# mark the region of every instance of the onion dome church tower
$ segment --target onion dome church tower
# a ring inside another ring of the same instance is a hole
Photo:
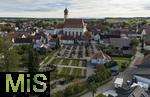
[[[69,12],[67,8],[65,8],[64,13],[64,23],[65,21],[68,17],[68,12]]]

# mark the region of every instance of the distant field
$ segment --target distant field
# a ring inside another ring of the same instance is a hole
[[[149,22],[147,23],[150,23],[150,19],[149,19],[145,21]]]
[[[125,22],[129,22],[131,20],[129,19],[106,19],[106,21],[112,23]]]

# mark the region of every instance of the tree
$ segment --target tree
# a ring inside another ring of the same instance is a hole
[[[15,49],[11,49],[7,51],[3,51],[6,52],[4,54],[4,58],[3,67],[5,72],[12,72],[17,71],[18,66],[19,62],[19,57]]]
[[[13,48],[12,43],[9,39],[10,38],[4,37],[0,37],[0,61],[1,69],[4,71],[10,72],[11,71],[16,71],[19,63],[19,57],[17,53],[15,48]]]
[[[103,65],[107,68],[110,68],[114,66],[118,65],[116,61],[111,61],[106,63]]]
[[[140,40],[136,38],[134,38],[133,40],[132,38],[130,45],[133,46],[138,46],[138,45],[140,42]]]
[[[0,54],[2,52],[3,46],[4,41],[3,40],[1,36],[0,39]]]
[[[98,96],[95,97],[107,97],[105,95],[101,94],[98,95]]]
[[[64,97],[63,92],[61,91],[59,91],[55,93],[51,96],[54,97]]]
[[[28,53],[28,59],[29,57],[28,62],[28,68],[29,72],[37,72],[39,69],[39,56],[38,52],[34,51],[35,50],[30,49]]]
[[[90,40],[91,40],[92,36],[92,32],[86,31],[84,34],[85,39],[88,41],[88,45]]]
[[[144,22],[143,20],[141,24],[144,25],[148,23],[145,19]]]
[[[109,78],[111,75],[110,71],[108,71],[102,64],[101,66],[97,66],[96,74],[99,80],[102,81],[103,81]]]
[[[94,95],[96,92],[98,87],[96,83],[95,82],[91,82],[90,84],[89,82],[89,85],[88,89],[92,92],[92,96],[94,97]]]

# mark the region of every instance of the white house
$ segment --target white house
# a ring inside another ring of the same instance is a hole
[[[111,57],[106,54],[105,54],[101,51],[100,51],[96,53],[91,60],[91,64],[99,65],[102,64],[106,64],[104,63],[108,62],[112,60]]]
[[[115,88],[117,88],[122,87],[123,83],[123,78],[116,78],[115,82],[114,83]]]
[[[48,28],[50,29],[46,29],[46,32],[50,35],[55,35],[56,34],[56,30],[53,28]]]

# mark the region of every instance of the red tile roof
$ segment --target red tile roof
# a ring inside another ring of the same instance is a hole
[[[111,60],[111,57],[106,54],[105,54],[101,51],[97,52],[93,57],[93,59],[97,59],[98,58],[102,59]]]
[[[31,37],[31,32],[12,32],[8,33],[8,37],[9,36],[12,38],[21,38],[23,35],[27,37]]]
[[[65,19],[64,28],[83,28],[84,27],[84,23],[82,19],[67,19],[66,21]]]
[[[60,29],[62,29],[64,25],[65,24],[59,23],[61,24],[57,24],[55,27],[55,28]]]

